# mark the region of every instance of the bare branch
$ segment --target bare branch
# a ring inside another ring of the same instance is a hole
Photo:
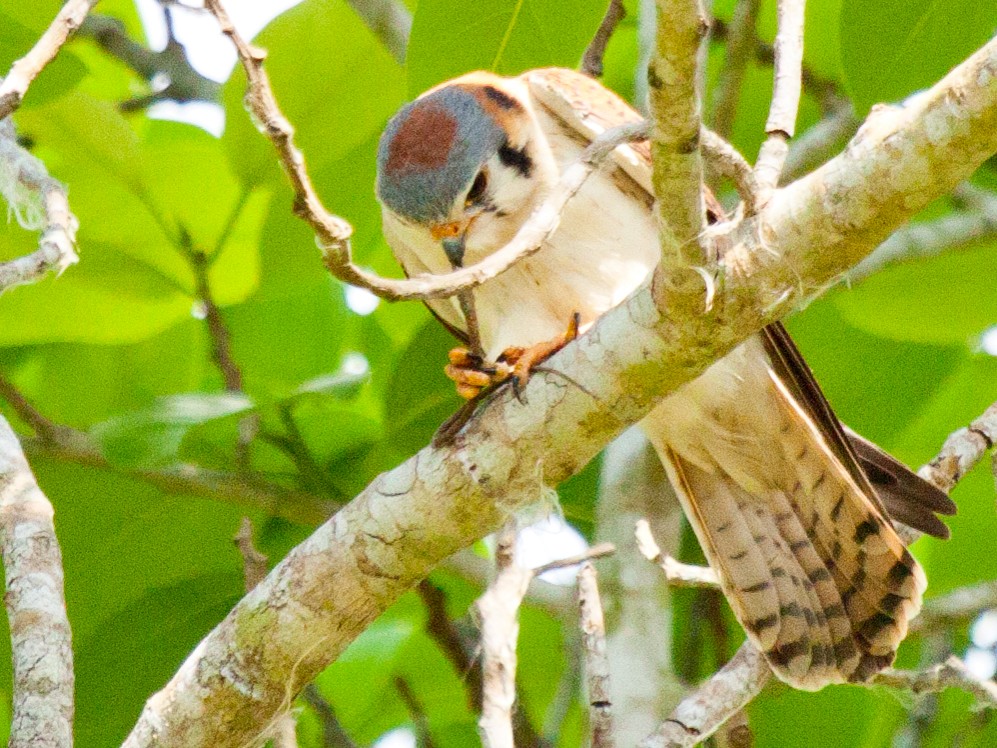
[[[413,721],[417,740],[416,744],[422,748],[434,748],[434,744],[428,727],[429,721],[424,708],[420,703],[406,680],[397,676],[393,682]]]
[[[957,688],[971,694],[974,698],[978,708],[997,709],[997,683],[991,680],[982,680],[974,676],[959,658],[951,656],[943,663],[937,664],[925,670],[915,671],[896,670],[891,668],[880,673],[871,681],[871,685],[883,685],[912,691],[916,695],[928,693],[938,693],[947,688]]]
[[[639,748],[681,748],[695,745],[705,740],[723,725],[730,716],[739,711],[758,694],[771,677],[771,671],[762,654],[749,642],[745,642],[730,661],[697,689],[681,701],[672,714],[654,733],[639,744]]]
[[[754,174],[751,167],[740,152],[731,144],[718,134],[704,127],[702,131],[702,139],[701,143],[703,155],[708,165],[717,175],[728,178],[733,182],[741,200],[747,205],[753,205],[756,199],[757,187]]]
[[[919,475],[944,491],[949,492],[959,480],[981,460],[987,450],[992,449],[997,442],[997,403],[994,403],[978,418],[967,427],[952,433],[945,441],[938,455],[918,471]]]
[[[403,64],[412,25],[412,14],[401,0],[348,0],[349,4],[363,20],[368,27],[398,62]]]
[[[243,517],[238,531],[233,540],[243,559],[245,588],[248,593],[267,575],[269,558],[255,547],[253,540],[253,526],[251,520],[247,517]]]
[[[702,124],[698,72],[701,48],[708,28],[705,12],[701,0],[658,0],[658,13],[656,51],[648,68],[651,110],[654,122],[651,141],[654,192],[658,199],[659,230],[663,256],[662,267],[699,266],[703,261],[703,253],[695,239],[703,229],[705,213],[702,186],[702,166],[699,145]]]
[[[153,83],[161,76],[165,76],[169,82],[163,88],[156,90],[149,96],[132,99],[121,104],[121,108],[129,111],[145,107],[158,101],[171,100],[180,102],[199,101],[219,102],[221,84],[202,75],[191,66],[184,47],[171,36],[165,49],[157,52],[132,40],[128,35],[124,25],[119,19],[102,15],[91,15],[83,23],[79,32],[80,36],[92,38],[105,52],[121,61],[149,83]]]
[[[514,562],[516,532],[515,521],[511,520],[500,534],[496,551],[497,574],[494,581],[475,604],[481,621],[483,697],[479,728],[484,748],[514,748],[512,715],[516,697],[515,681],[516,671],[516,646],[519,632],[518,611],[533,574]]]
[[[616,552],[615,546],[611,543],[600,543],[591,547],[584,552],[575,556],[556,560],[535,568],[531,570],[533,575],[538,576],[548,571],[565,568],[573,566],[608,556]]]
[[[80,26],[98,0],[69,0],[61,9],[52,23],[28,53],[22,58],[15,61],[7,75],[0,83],[0,120],[4,119],[19,107],[31,83],[51,60],[55,58],[61,48],[69,38]]]
[[[715,306],[723,315],[673,314],[668,302],[662,310],[648,283],[547,362],[584,385],[585,390],[564,386],[562,379],[539,372],[525,385],[525,405],[507,388],[499,388],[447,446],[423,448],[416,456],[380,477],[293,551],[202,641],[169,683],[149,701],[124,746],[183,745],[187,748],[217,748],[245,744],[364,629],[377,616],[442,560],[494,529],[520,507],[535,504],[547,484],[555,485],[580,469],[623,428],[645,416],[656,403],[767,324],[826,287],[932,199],[951,190],[997,150],[997,43],[994,39],[930,89],[901,106],[875,110],[847,150],[820,169],[776,192],[759,216],[732,224],[725,282],[718,287]]]
[[[749,208],[756,210],[767,202],[772,192],[777,187],[788,152],[788,141],[794,134],[802,87],[802,72],[804,17],[805,0],[779,0],[777,4],[778,30],[775,41],[774,81],[772,101],[765,129],[767,137],[760,150],[755,167],[756,180],[759,186],[758,204]]]
[[[585,657],[589,705],[589,722],[592,748],[614,748],[612,709],[609,684],[610,673],[607,651],[605,625],[595,569],[591,561],[585,561],[578,574],[578,596],[583,649]]]
[[[9,745],[13,748],[72,748],[74,676],[70,625],[66,614],[61,555],[53,524],[53,508],[38,486],[16,437],[6,420],[0,417],[0,544],[5,572],[6,592],[4,600],[10,625],[14,675],[13,715]]]
[[[323,696],[314,684],[308,684],[302,693],[302,697],[316,714],[322,726],[323,741],[322,748],[358,748],[342,728],[333,708]]]
[[[730,137],[735,119],[746,69],[755,52],[757,43],[756,28],[758,13],[761,4],[760,0],[738,0],[731,22],[726,34],[726,46],[724,64],[714,93],[712,127],[723,138]]]
[[[79,260],[75,250],[75,240],[78,223],[69,208],[66,188],[50,176],[42,162],[18,145],[13,123],[10,119],[0,119],[0,192],[25,229],[42,229],[38,250],[29,255],[0,263],[0,292],[15,286],[34,282],[53,270],[60,273]]]
[[[610,0],[607,10],[593,38],[586,49],[580,67],[581,71],[594,78],[600,78],[603,74],[603,59],[609,42],[618,25],[626,16],[626,11],[621,0]]]
[[[660,566],[670,584],[681,587],[704,588],[711,588],[715,589],[719,587],[719,580],[715,571],[710,567],[701,567],[682,563],[670,556],[663,554],[655,541],[647,520],[641,519],[636,524],[635,533],[639,550],[648,560]]]

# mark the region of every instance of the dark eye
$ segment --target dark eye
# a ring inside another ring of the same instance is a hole
[[[466,197],[465,204],[469,206],[480,202],[484,194],[487,187],[487,176],[483,169],[476,177]]]

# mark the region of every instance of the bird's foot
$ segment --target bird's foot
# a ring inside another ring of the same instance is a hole
[[[468,400],[475,398],[485,389],[511,379],[516,398],[522,401],[521,392],[534,368],[579,336],[580,314],[574,313],[564,333],[556,338],[527,347],[509,347],[494,362],[490,362],[462,347],[452,349],[449,354],[449,363],[445,368],[446,375],[455,382],[458,394]]]
[[[465,400],[470,400],[478,396],[485,388],[505,382],[513,373],[513,367],[501,359],[494,363],[488,362],[480,356],[463,347],[458,347],[451,350],[448,355],[449,364],[445,367],[445,375],[454,382],[458,393]]]

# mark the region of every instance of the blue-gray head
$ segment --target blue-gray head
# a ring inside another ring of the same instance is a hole
[[[518,207],[519,195],[533,192],[529,181],[534,171],[533,147],[529,140],[532,119],[522,103],[499,87],[501,79],[474,74],[435,90],[402,108],[390,121],[378,145],[376,193],[381,203],[403,221],[428,228],[434,240],[441,241],[452,266],[462,265],[466,235],[472,222],[489,214],[500,218]],[[469,82],[474,75],[483,77],[482,82]],[[514,190],[516,179],[522,183]]]

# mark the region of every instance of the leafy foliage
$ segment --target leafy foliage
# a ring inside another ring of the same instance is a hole
[[[80,224],[81,263],[60,277],[0,297],[0,369],[50,420],[88,431],[107,459],[78,465],[29,442],[34,468],[57,511],[78,664],[78,745],[96,748],[120,743],[150,693],[163,683],[241,592],[241,559],[229,541],[244,513],[256,520],[262,548],[277,561],[309,528],[180,488],[171,492],[142,480],[145,472],[183,463],[233,473],[238,470],[240,422],[252,415],[258,432],[244,459],[260,479],[322,501],[346,498],[423,445],[458,402],[441,370],[450,338],[420,305],[380,305],[367,316],[350,311],[344,287],[327,277],[308,229],[291,214],[291,198],[271,149],[243,110],[244,75],[237,70],[223,88],[226,130],[219,140],[195,127],[120,111],[117,103],[144,90],[142,81],[85,40],[76,40],[48,68],[15,118],[20,132],[69,191]],[[603,0],[423,0],[418,4],[405,68],[399,66],[343,0],[309,0],[276,18],[255,41],[268,50],[267,69],[326,205],[354,224],[358,260],[384,274],[399,274],[383,241],[372,189],[377,138],[387,118],[406,99],[448,77],[479,67],[511,74],[540,65],[575,65],[605,10]],[[980,335],[997,322],[993,241],[881,273],[849,289],[837,288],[789,322],[842,418],[913,465],[933,456],[945,435],[968,422],[997,397],[997,361],[979,350]],[[850,93],[860,113],[879,100],[895,101],[932,82],[994,32],[997,11],[987,2],[813,0],[808,6],[807,66]],[[425,608],[413,593],[400,601],[316,682],[352,739],[365,746],[389,729],[414,722],[396,684],[404,679],[425,711],[435,746],[473,745],[475,716],[467,704],[464,680],[425,631]],[[908,711],[887,693],[845,686],[805,695],[775,685],[749,711],[759,747],[791,744],[804,734],[813,746],[888,746]],[[982,470],[959,485],[952,541],[921,540],[915,548],[937,593],[997,576],[992,484]],[[539,730],[550,713],[565,671],[564,630],[547,612],[527,609],[521,638],[523,710]],[[945,694],[923,745],[993,745],[995,723],[970,714],[960,694]],[[0,9],[0,70],[27,49],[61,4],[45,0]],[[770,92],[771,68],[758,63],[749,70],[732,139],[747,155],[757,153]],[[246,394],[225,393],[206,327],[196,265],[204,256],[211,299],[229,332]],[[609,46],[606,81],[629,97],[637,87],[637,2],[627,2],[629,14]],[[590,536],[598,471],[592,466],[560,492],[567,517]],[[439,572],[453,618],[462,617],[479,590],[454,574]],[[37,238],[10,222],[0,226],[0,260],[31,251]],[[9,643],[0,637],[0,733],[9,721]],[[577,702],[560,728],[558,746],[580,746],[583,722]],[[141,34],[131,0],[106,0],[99,7]],[[300,726],[301,746],[320,746],[319,717],[305,707]],[[697,627],[695,605],[679,602],[676,631]],[[817,100],[804,100],[801,132],[822,116]],[[775,2],[765,2],[758,30],[771,40]],[[704,675],[714,667],[708,650],[702,662],[683,663],[682,672]],[[725,49],[712,43],[708,80],[715,82]],[[916,637],[901,657],[915,665],[921,643]],[[734,2],[717,0],[716,14],[728,20]],[[727,616],[730,643],[741,634]],[[4,414],[31,433],[6,406]]]

